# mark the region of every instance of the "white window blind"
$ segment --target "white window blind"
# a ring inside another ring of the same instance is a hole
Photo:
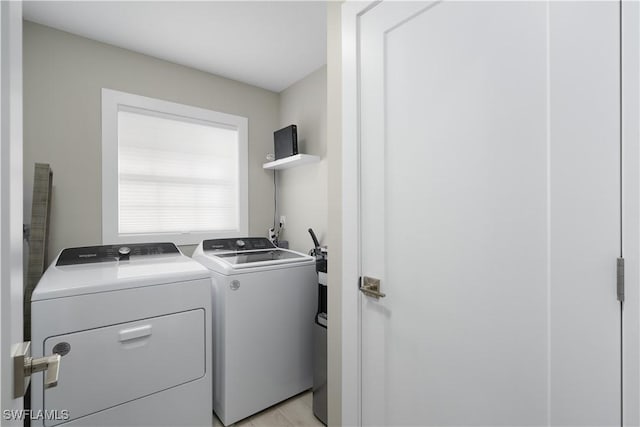
[[[238,229],[238,130],[218,125],[199,123],[166,116],[160,117],[127,111],[118,111],[118,144],[119,234],[156,233],[181,233],[197,231],[218,231]]]
[[[102,228],[103,244],[169,241],[179,244],[196,244],[205,239],[224,237],[246,236],[248,228],[248,120],[244,117],[117,91],[104,88],[102,92]]]

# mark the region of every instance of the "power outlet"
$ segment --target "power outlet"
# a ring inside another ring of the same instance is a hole
[[[285,228],[286,221],[286,217],[285,215],[281,215],[280,218],[280,223],[282,228]]]

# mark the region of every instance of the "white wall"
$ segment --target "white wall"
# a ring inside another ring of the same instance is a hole
[[[278,127],[279,95],[273,92],[109,45],[26,21],[24,21],[24,223],[30,223],[34,162],[50,163],[54,176],[49,252],[52,258],[64,247],[101,244],[101,91],[103,87],[248,117],[249,121],[249,234],[265,235],[272,222],[273,202],[272,175],[261,168],[266,153],[273,150],[273,131]],[[193,247],[182,247],[189,255]]]
[[[310,154],[320,156],[320,162],[305,165],[285,170],[277,171],[278,193],[278,218],[282,215],[286,215],[286,223],[280,239],[288,240],[291,249],[306,253],[314,245],[307,230],[312,227],[322,245],[327,244],[327,140],[326,135],[327,99],[327,89],[326,67],[324,66],[289,87],[280,93],[280,127],[296,124],[298,132],[298,148],[300,153]]]

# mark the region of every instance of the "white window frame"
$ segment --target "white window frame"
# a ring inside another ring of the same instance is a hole
[[[197,244],[202,240],[214,238],[246,236],[248,232],[248,119],[243,117],[133,94],[102,88],[102,244],[138,243],[166,241],[181,245]],[[221,125],[224,127],[237,129],[239,141],[238,188],[239,198],[238,203],[239,229],[207,232],[163,233],[118,234],[119,217],[118,148],[118,111],[124,110],[154,115],[159,117],[178,116],[187,121]]]

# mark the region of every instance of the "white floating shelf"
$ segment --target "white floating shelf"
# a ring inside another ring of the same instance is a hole
[[[304,154],[298,154],[266,163],[262,164],[264,169],[286,169],[306,164],[318,162],[321,160],[319,156]]]

